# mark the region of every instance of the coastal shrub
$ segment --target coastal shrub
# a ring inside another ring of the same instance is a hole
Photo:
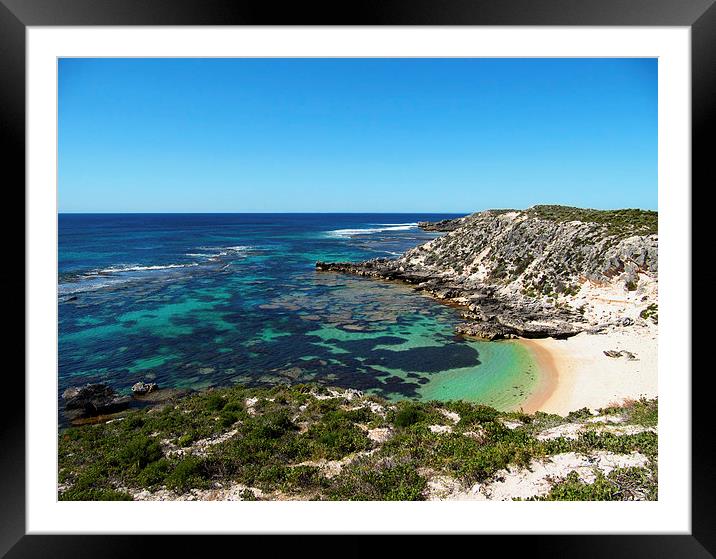
[[[309,402],[304,414],[306,417],[311,418],[320,417],[326,413],[338,410],[340,407],[340,401],[336,398],[330,398],[321,400],[315,399]]]
[[[123,426],[125,430],[129,431],[138,430],[142,428],[145,424],[145,420],[143,416],[139,414],[130,414],[124,419]]]
[[[379,451],[380,456],[389,457],[413,461],[417,463],[425,463],[431,456],[436,445],[443,436],[432,433],[423,426],[418,428],[402,429],[397,430],[388,440],[384,442]]]
[[[455,475],[468,482],[480,481],[511,464],[526,466],[533,457],[542,453],[541,445],[525,431],[518,429],[511,430],[496,422],[489,422],[480,427],[485,433],[485,439],[465,436],[458,433],[440,436],[428,457],[428,461],[431,466]]]
[[[294,425],[285,423],[285,417],[281,418],[272,417],[267,419],[258,417],[246,422],[238,435],[227,442],[213,447],[201,466],[206,478],[239,480],[248,485],[255,485],[267,489],[276,489],[277,485],[286,486],[292,482],[288,466],[308,459],[311,454],[311,446],[306,438],[298,434]]]
[[[640,317],[645,320],[651,318],[654,323],[658,323],[658,304],[653,303],[649,305],[645,309],[640,312]]]
[[[60,494],[57,500],[64,501],[131,501],[134,499],[128,493],[104,488],[84,488],[82,489],[72,488]]]
[[[242,501],[257,501],[259,500],[253,491],[252,491],[248,489],[245,489],[240,492],[240,496]]]
[[[629,421],[633,423],[649,427],[655,427],[658,423],[658,407],[656,399],[649,400],[644,398],[635,401],[627,408],[628,410]]]
[[[171,438],[176,439],[188,434],[192,434],[193,441],[213,435],[222,430],[222,426],[213,419],[217,416],[215,411],[207,409],[204,405],[205,400],[192,397],[187,399],[186,405],[178,409],[173,406],[166,406],[160,410],[153,413],[146,411],[130,412],[127,417],[128,419],[135,414],[141,415],[143,425],[139,431],[145,434],[161,433],[163,438]]]
[[[515,456],[515,449],[512,445],[503,443],[484,445],[479,441],[469,437],[454,434],[442,438],[435,447],[434,454],[430,459],[431,465],[452,475],[456,476],[466,482],[471,483],[485,479],[498,470],[506,467]]]
[[[571,412],[565,417],[569,421],[577,421],[587,419],[593,416],[589,408],[584,407],[582,408]]]
[[[243,402],[238,401],[234,400],[230,400],[223,407],[222,411],[240,414],[245,411],[245,406]]]
[[[219,393],[215,392],[211,392],[205,399],[205,405],[206,409],[213,411],[217,411],[221,410],[225,406],[226,402],[223,397]]]
[[[530,500],[555,501],[602,501],[657,500],[657,487],[651,472],[645,468],[631,467],[614,469],[607,477],[601,472],[595,471],[596,479],[591,483],[587,483],[581,480],[575,471],[569,473],[566,478],[556,483],[546,496],[534,498]]]
[[[188,433],[186,433],[177,439],[177,445],[181,447],[186,447],[196,440],[196,435],[193,431]]]
[[[256,485],[270,490],[280,490],[288,493],[298,490],[304,491],[321,487],[325,484],[325,479],[320,473],[318,468],[310,466],[290,466],[282,464],[271,464],[256,471],[252,479],[252,485]]]
[[[489,442],[497,443],[498,442],[508,443],[522,445],[526,445],[532,441],[531,435],[522,429],[509,429],[499,422],[490,422],[482,424],[482,428],[486,435]]]
[[[107,487],[108,483],[109,469],[103,461],[99,461],[97,462],[88,464],[88,465],[76,474],[73,485],[73,488],[77,490],[87,490],[95,488]]]
[[[598,433],[594,431],[586,431],[576,441],[563,438],[558,438],[540,442],[539,447],[541,454],[550,455],[568,452],[575,452],[588,453],[595,450],[604,450],[618,454],[628,454],[632,452],[638,452],[655,459],[658,453],[658,441],[656,433],[644,432],[632,435],[617,435],[610,433]]]
[[[534,500],[551,501],[611,501],[615,500],[616,487],[600,472],[596,470],[596,480],[592,483],[586,483],[581,481],[577,472],[574,471],[569,473],[565,479],[555,484],[546,496],[534,499]]]
[[[366,407],[359,408],[350,410],[341,410],[340,414],[346,418],[349,421],[356,423],[369,423],[377,419],[377,415],[372,412],[370,408]]]
[[[141,470],[152,462],[160,459],[163,455],[159,443],[143,434],[138,434],[128,441],[124,446],[120,448],[117,454],[119,461],[119,466],[124,466],[138,470]]]
[[[604,226],[607,234],[623,238],[637,234],[644,235],[658,233],[658,212],[638,209],[602,210],[586,209],[566,206],[552,205],[537,205],[525,211],[530,216],[557,222],[578,221],[586,223],[596,223]]]
[[[588,431],[583,434],[577,439],[576,444],[579,451],[595,450],[604,450],[619,454],[627,454],[633,452],[638,452],[654,458],[657,454],[657,437],[655,433],[648,432],[644,432],[632,435],[617,435],[610,433],[605,433],[599,434],[595,432]]]
[[[296,488],[300,488],[304,490],[309,489],[314,489],[327,487],[328,481],[321,473],[320,469],[316,467],[303,465],[287,468],[284,485],[287,489]]]
[[[405,428],[425,420],[427,415],[423,405],[415,402],[400,402],[398,408],[392,415],[392,422],[396,427]]]
[[[254,419],[253,425],[250,426],[254,436],[260,438],[273,439],[278,438],[288,431],[292,431],[297,429],[296,425],[292,422],[286,411],[275,411],[277,412],[267,413]]]
[[[494,421],[500,413],[495,409],[489,406],[461,401],[453,401],[444,404],[445,408],[456,413],[460,416],[459,426],[466,426]]]
[[[170,473],[166,475],[165,482],[168,488],[183,492],[195,487],[201,487],[205,485],[205,479],[203,473],[203,459],[190,455],[179,461]]]
[[[615,495],[620,500],[658,500],[658,494],[657,475],[656,468],[653,466],[649,468],[631,467],[614,469],[607,477],[616,484],[617,488]]]
[[[509,412],[504,413],[503,417],[507,419],[513,419],[518,421],[524,424],[529,424],[533,422],[533,417],[528,414],[524,412],[520,409],[519,411]]]
[[[362,430],[356,427],[349,417],[348,412],[341,411],[328,412],[322,419],[311,426],[305,435],[311,442],[311,454],[316,458],[339,459],[350,453],[371,448],[371,442]]]
[[[462,463],[458,466],[456,472],[460,478],[470,483],[483,480],[499,470],[507,467],[510,462],[515,461],[515,449],[508,445],[499,444],[481,448],[473,455],[463,457]]]
[[[222,427],[227,428],[233,425],[239,420],[240,416],[237,412],[229,411],[224,408],[221,412],[219,422]]]
[[[167,476],[172,471],[172,466],[168,459],[162,458],[147,465],[138,475],[136,479],[141,487],[150,487],[164,484]]]
[[[408,462],[395,462],[387,461],[374,463],[367,461],[352,465],[333,480],[327,491],[327,495],[330,500],[359,501],[415,501],[424,499],[423,494],[427,485],[426,481],[417,471],[415,464]]]

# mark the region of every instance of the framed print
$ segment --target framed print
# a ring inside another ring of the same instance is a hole
[[[713,111],[716,11],[711,1],[623,3],[505,2],[392,3],[358,9],[350,19],[322,8],[269,13],[253,5],[174,3],[54,3],[1,0],[2,133],[7,137],[6,166],[23,191],[26,266],[7,273],[25,279],[25,376],[6,375],[11,401],[3,425],[3,552],[8,556],[126,554],[140,545],[147,554],[168,542],[145,535],[318,535],[417,534],[494,535],[529,553],[634,556],[711,556],[716,549],[707,378],[702,368],[692,367],[692,243],[709,236],[694,234],[692,181],[706,181],[708,117]],[[182,538],[182,548],[200,551],[201,539]],[[19,225],[8,223],[8,239],[16,238]]]

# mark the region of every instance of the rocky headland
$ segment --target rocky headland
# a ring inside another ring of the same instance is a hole
[[[459,308],[465,321],[456,327],[457,334],[491,340],[518,338],[531,351],[542,372],[542,384],[523,405],[523,410],[565,413],[584,406],[594,409],[633,398],[657,396],[658,272],[658,212],[631,209],[606,211],[544,205],[522,210],[488,210],[452,220],[419,224],[423,229],[446,233],[393,259],[376,259],[358,263],[316,262],[318,271],[348,273],[376,279],[402,282]]]
[[[658,213],[640,210],[599,211],[559,206],[535,206],[526,210],[488,210],[453,220],[418,224],[425,230],[447,233],[392,259],[376,259],[358,263],[338,262],[316,262],[316,270],[349,273],[372,278],[404,282],[443,301],[460,306],[465,322],[457,327],[457,333],[487,339],[520,338],[567,338],[583,332],[596,332],[615,327],[655,323],[658,280]]]

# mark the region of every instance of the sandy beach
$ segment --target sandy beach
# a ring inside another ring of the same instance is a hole
[[[608,406],[613,403],[620,403],[625,399],[637,399],[642,396],[656,398],[658,385],[657,352],[657,327],[615,329],[603,334],[591,334],[583,333],[565,340],[548,339],[520,340],[531,351],[541,367],[544,376],[541,385],[522,408],[527,413],[538,411],[561,414],[585,407],[592,409]],[[631,352],[636,358],[632,360],[625,356],[609,357],[603,353],[610,350]]]

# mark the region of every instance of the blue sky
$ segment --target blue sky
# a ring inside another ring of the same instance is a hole
[[[541,202],[599,208],[635,207],[657,209],[657,59],[60,59],[59,66],[59,210],[63,212],[468,212],[491,208],[524,208]]]

